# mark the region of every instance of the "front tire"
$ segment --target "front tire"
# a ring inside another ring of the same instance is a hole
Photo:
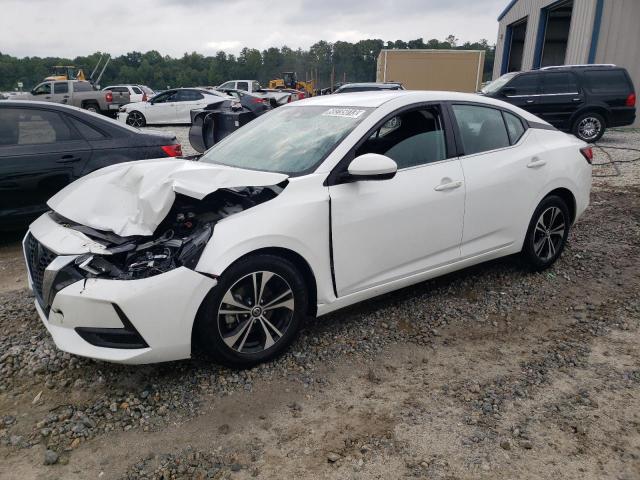
[[[246,368],[272,359],[282,354],[294,340],[306,315],[309,295],[303,277],[290,261],[273,255],[257,255],[240,260],[229,268],[218,280],[217,286],[213,288],[204,301],[196,322],[194,339],[215,361],[233,368]]]
[[[133,127],[140,128],[146,126],[146,119],[143,114],[137,111],[133,111],[128,114],[126,121],[127,124]]]
[[[549,267],[558,259],[564,248],[568,237],[571,219],[569,210],[564,200],[560,196],[552,195],[544,198],[535,211],[529,226],[522,252],[523,258],[533,270],[540,271]]]
[[[586,113],[579,116],[574,122],[572,128],[572,133],[578,138],[589,143],[594,143],[600,139],[604,134],[606,127],[606,123],[604,117],[597,113]]]

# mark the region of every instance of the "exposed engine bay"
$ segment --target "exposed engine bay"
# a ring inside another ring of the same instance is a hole
[[[276,197],[286,185],[285,181],[278,185],[261,187],[247,187],[220,189],[199,200],[178,193],[169,212],[159,225],[152,236],[120,236],[112,232],[99,230],[73,222],[54,212],[50,215],[57,223],[81,232],[92,240],[105,247],[105,254],[83,254],[74,261],[74,269],[85,278],[104,278],[122,280],[132,280],[150,277],[183,266],[194,269],[214,230],[215,224],[226,217],[253,207]]]

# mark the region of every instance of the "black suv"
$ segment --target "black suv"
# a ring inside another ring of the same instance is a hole
[[[635,107],[636,97],[632,81],[626,69],[612,65],[582,65],[549,67],[527,72],[513,72],[503,75],[483,88],[481,94],[506,101],[538,116],[561,130],[571,132],[579,138],[590,143],[595,142],[601,138],[606,128],[629,125],[635,122]]]

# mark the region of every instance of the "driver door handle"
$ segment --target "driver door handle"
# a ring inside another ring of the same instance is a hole
[[[435,191],[446,191],[455,189],[461,187],[463,183],[462,181],[457,181],[453,182],[445,183],[439,185],[434,188]]]

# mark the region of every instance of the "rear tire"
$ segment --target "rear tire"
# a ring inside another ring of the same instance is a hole
[[[83,109],[96,113],[100,113],[99,105],[98,104],[93,102],[88,102],[90,103],[86,103],[83,105]]]
[[[571,219],[569,210],[565,202],[560,196],[551,195],[542,200],[536,209],[530,222],[522,251],[522,255],[527,264],[535,271],[540,271],[549,267],[558,259],[564,248],[568,237]]]
[[[283,353],[294,340],[306,316],[309,295],[303,277],[292,263],[281,257],[265,254],[248,257],[237,262],[227,269],[218,280],[218,284],[209,292],[200,309],[196,322],[194,341],[218,363],[234,368],[246,368],[275,358]]]
[[[589,143],[594,143],[602,137],[606,128],[606,122],[603,116],[597,113],[588,112],[580,115],[574,122],[572,126],[572,133],[578,138]]]
[[[127,124],[133,127],[140,128],[146,126],[146,119],[143,114],[137,111],[133,111],[128,114],[126,121]]]

